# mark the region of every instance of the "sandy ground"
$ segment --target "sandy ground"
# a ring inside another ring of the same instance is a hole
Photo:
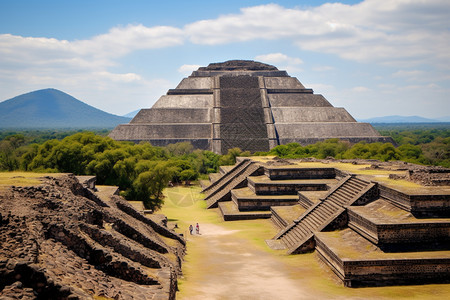
[[[306,294],[295,281],[289,278],[287,270],[283,269],[278,260],[271,255],[258,249],[248,241],[235,236],[236,230],[228,230],[218,225],[210,224],[201,224],[200,235],[189,235],[188,239],[201,251],[200,267],[211,270],[193,282],[189,277],[189,286],[185,286],[196,296],[192,297],[179,297],[179,299],[312,299],[314,295]]]

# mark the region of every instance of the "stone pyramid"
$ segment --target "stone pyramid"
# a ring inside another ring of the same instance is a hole
[[[221,63],[213,63],[206,67],[202,67],[180,82],[176,89],[171,89],[164,95],[149,109],[142,109],[129,123],[117,126],[110,134],[112,139],[138,142],[147,141],[156,146],[164,146],[168,144],[187,141],[192,143],[195,148],[209,150],[221,154],[227,153],[228,149],[237,147],[245,151],[267,151],[278,145],[296,142],[305,145],[332,138],[337,138],[355,143],[363,140],[369,142],[393,142],[391,138],[381,136],[369,123],[359,123],[343,108],[333,107],[322,95],[314,94],[312,89],[305,88],[297,78],[289,76],[286,71],[280,71],[276,67],[258,62],[245,60],[233,60]]]

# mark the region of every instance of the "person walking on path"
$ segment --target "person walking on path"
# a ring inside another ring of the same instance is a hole
[[[196,233],[199,234],[199,225],[200,224],[196,223]]]
[[[192,235],[193,233],[193,228],[192,223],[189,227],[190,234]]]

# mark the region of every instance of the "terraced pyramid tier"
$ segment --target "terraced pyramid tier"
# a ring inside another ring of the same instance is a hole
[[[191,142],[195,148],[209,150],[222,154],[235,147],[251,152],[266,151],[278,145],[296,142],[305,145],[331,138],[338,138],[355,143],[363,140],[369,142],[393,142],[391,138],[383,137],[368,123],[359,123],[343,108],[335,108],[321,95],[314,94],[312,89],[305,88],[298,80],[273,66],[257,62],[244,60],[234,60],[202,67],[192,73],[188,78],[184,78],[175,89],[171,89],[156,102],[151,109],[142,109],[129,124],[118,125],[110,134],[113,139],[138,142],[146,140],[156,146],[164,146],[168,144],[180,142]]]
[[[347,286],[374,285],[411,284],[422,284],[430,282],[449,282],[450,266],[450,251],[446,250],[440,251],[392,253],[387,253],[382,251],[363,237],[350,229],[333,232],[321,232],[315,234],[316,250],[320,257]]]

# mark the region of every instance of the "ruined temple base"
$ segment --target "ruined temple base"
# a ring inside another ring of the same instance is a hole
[[[259,219],[267,219],[271,218],[271,212],[265,211],[239,211],[233,201],[226,201],[222,202],[219,202],[218,205],[220,211],[223,217],[224,221],[250,220]]]
[[[374,245],[350,229],[332,232],[321,232],[315,233],[316,249],[319,256],[334,272],[343,282],[345,286],[351,287],[364,286],[374,286],[420,284],[431,282],[435,283],[440,282],[446,282],[450,281],[448,275],[450,271],[450,251],[439,251],[391,253],[384,252]]]

